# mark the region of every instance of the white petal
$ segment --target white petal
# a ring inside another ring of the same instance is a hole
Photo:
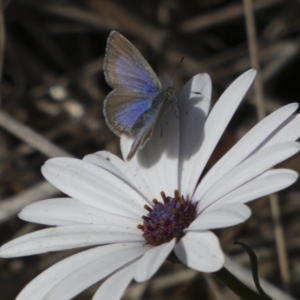
[[[130,226],[134,227],[141,219],[133,219],[110,213],[85,204],[72,198],[56,198],[36,202],[27,206],[19,213],[19,217],[23,220],[46,225],[53,225],[57,226],[62,225],[86,224],[107,225],[120,225],[126,227]]]
[[[243,222],[250,217],[251,211],[248,207],[243,204],[238,204],[224,205],[215,209],[214,210],[210,209],[210,210],[206,209],[197,217],[195,221],[191,223],[187,230],[187,231],[194,230],[204,230],[222,228],[228,227],[239,224]]]
[[[287,169],[276,169],[267,171],[261,175],[239,187],[223,197],[210,206],[205,210],[215,209],[221,206],[222,208],[225,204],[236,203],[245,203],[269,194],[274,193],[283,189],[291,185],[297,180],[298,176],[297,172]]]
[[[128,249],[120,247],[119,246],[118,251],[111,252],[105,256],[102,256],[97,259],[78,268],[72,273],[63,278],[53,289],[49,291],[45,297],[45,300],[51,299],[56,300],[60,300],[63,294],[65,299],[70,299],[93,284],[100,280],[117,269],[131,262],[144,253],[145,249],[141,247]]]
[[[268,139],[276,130],[282,124],[294,113],[298,106],[298,104],[294,103],[285,106],[277,110],[265,118],[254,127],[241,139],[237,143],[237,144],[228,151],[209,171],[201,181],[197,188],[197,197],[201,198],[213,184],[215,184],[222,176],[230,171],[251,154],[258,149],[260,145]],[[300,130],[298,129],[299,134],[300,134]]]
[[[47,180],[63,192],[73,198],[87,204],[109,212],[135,218],[141,216],[144,212],[143,208],[145,201],[140,194],[122,180],[105,170],[96,166],[78,159],[68,158],[55,158],[48,160],[42,168],[42,173]]]
[[[147,251],[144,255],[137,263],[137,265],[134,274],[134,278],[137,282],[141,282],[147,280],[152,277],[163,263],[173,249],[176,242],[176,241],[175,237],[173,240],[167,243],[163,244],[159,246],[156,246]]]
[[[240,164],[235,168],[227,174],[222,177],[216,184],[211,187],[208,191],[201,199],[197,207],[198,213],[228,193],[264,172],[275,165],[288,158],[296,153],[300,150],[300,144],[296,142],[286,142],[284,143],[276,144],[260,151],[251,156]],[[194,198],[195,202],[198,198],[199,200],[197,193],[195,193]],[[195,191],[199,193],[199,190]]]
[[[52,298],[47,298],[61,300],[63,294],[65,299],[69,299],[71,298],[93,283],[103,278],[129,262],[143,255],[149,248],[141,243],[131,243],[123,244],[118,244],[102,246],[78,253],[57,263],[46,270],[38,276],[25,287],[18,296],[16,300],[47,299],[46,294],[54,289],[65,280],[75,275],[75,279],[70,281],[70,285],[57,294],[54,294]],[[76,278],[76,274],[78,276],[81,270],[85,274],[81,277]],[[75,293],[72,295],[67,293]],[[90,284],[87,281],[93,282]],[[87,286],[83,287],[82,284]]]
[[[30,233],[15,239],[3,245],[0,249],[0,257],[17,257],[42,253],[51,251],[55,251],[103,244],[129,242],[142,242],[145,240],[142,236],[141,231],[136,228],[124,228],[121,226],[93,225],[73,225],[69,226],[62,226],[45,229]]]
[[[199,232],[187,232],[185,236],[175,245],[174,251],[177,257],[186,265],[191,268],[201,272],[214,272],[220,269],[224,264],[224,256],[220,246],[218,238],[210,231],[203,231]]]
[[[131,186],[136,188],[136,183],[129,170],[126,163],[121,159],[115,155],[107,151],[100,151],[93,154],[88,155],[83,158],[84,161],[91,163],[108,171],[121,179]]]
[[[152,177],[147,178],[147,171],[149,174],[149,169],[147,168],[140,168],[139,164],[137,160],[137,156],[139,152],[137,152],[130,162],[127,162],[127,165],[130,172],[133,178],[134,178],[137,183],[137,187],[145,196],[150,195],[151,191],[151,187],[155,185],[156,184],[152,182]],[[120,145],[123,157],[125,157],[125,159],[131,148],[132,142],[133,144],[133,139],[129,138],[125,136],[121,136],[120,139]],[[152,200],[151,197],[147,197],[147,201],[150,205]]]
[[[173,195],[174,190],[178,188],[178,167],[179,145],[179,121],[172,109],[171,109],[159,119],[156,125],[152,136],[143,149],[138,151],[134,157],[127,163],[130,170],[138,185],[143,192],[143,194],[148,196],[149,204],[155,198],[160,200],[160,192],[163,191],[168,195]],[[121,137],[121,148],[123,156],[127,156],[131,144],[129,139],[125,137]]]
[[[182,186],[181,193],[191,197],[197,182],[210,156],[234,113],[250,86],[255,76],[256,72],[253,70],[249,70],[236,79],[226,90],[221,96],[214,106],[207,119],[204,126],[204,132],[202,146],[199,142],[200,149],[195,149],[195,155],[192,157],[185,157],[191,160],[189,169],[185,170],[186,174],[184,179],[186,184]]]
[[[93,300],[104,300],[102,299],[116,300],[121,299],[122,296],[125,290],[130,283],[133,278],[134,268],[135,270],[136,263],[132,263],[122,269],[117,271],[114,275],[110,276],[99,288],[94,295],[92,299]]]
[[[282,124],[275,132],[271,138],[263,145],[262,149],[270,146],[276,143],[289,141],[293,141],[297,140],[300,136],[300,116],[299,114],[291,116],[287,121],[286,124]]]
[[[179,190],[184,191],[187,189],[189,180],[189,175],[188,171],[192,168],[195,161],[193,158],[201,146],[204,138],[204,125],[210,105],[211,95],[211,80],[208,74],[198,74],[191,79],[185,86],[179,96],[180,116],[180,150],[179,167],[180,185]],[[197,95],[196,93],[201,93],[201,95]]]

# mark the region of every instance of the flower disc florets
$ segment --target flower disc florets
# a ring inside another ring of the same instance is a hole
[[[148,244],[157,246],[170,241],[175,237],[179,241],[184,235],[184,229],[188,227],[196,218],[196,208],[198,202],[194,203],[190,201],[185,200],[183,196],[180,197],[177,189],[174,193],[174,198],[166,197],[164,192],[160,192],[164,203],[159,202],[155,199],[152,201],[154,205],[151,209],[147,204],[143,207],[150,212],[147,215],[142,217],[143,221],[143,225],[138,225],[138,228],[143,231],[143,236],[146,240]]]

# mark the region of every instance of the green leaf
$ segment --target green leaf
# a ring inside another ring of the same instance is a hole
[[[249,256],[252,270],[252,274],[255,285],[260,295],[266,299],[271,300],[273,299],[265,293],[261,286],[259,282],[258,268],[258,264],[257,257],[255,253],[250,247],[243,243],[239,241],[235,241],[234,244],[237,244],[244,248],[245,249]]]

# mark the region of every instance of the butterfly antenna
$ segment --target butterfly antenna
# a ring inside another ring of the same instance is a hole
[[[171,76],[171,81],[174,76],[176,72],[179,68],[182,63],[183,63],[184,58],[183,55],[180,61],[179,65],[177,65]]]

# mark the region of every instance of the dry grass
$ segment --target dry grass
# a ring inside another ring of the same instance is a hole
[[[82,157],[87,154],[105,149],[119,155],[118,139],[105,126],[102,111],[102,102],[109,90],[104,80],[102,64],[106,40],[111,30],[119,30],[138,47],[159,75],[173,73],[184,55],[185,61],[176,72],[174,80],[177,87],[181,87],[192,76],[203,71],[211,75],[213,83],[213,100],[214,102],[231,81],[243,72],[252,67],[261,70],[251,91],[237,112],[210,163],[214,163],[223,154],[250,128],[265,115],[286,104],[300,100],[300,57],[300,2],[295,0],[193,1],[84,0],[78,1],[16,0],[4,2],[0,17],[0,69],[2,71],[0,124],[0,223],[1,245],[14,237],[42,228],[37,225],[28,224],[18,219],[16,214],[28,203],[56,196],[60,193],[43,180],[40,171],[41,166],[48,157],[65,156]],[[253,214],[250,220],[240,226],[218,231],[224,250],[230,258],[230,265],[249,285],[253,281],[247,271],[249,264],[248,257],[241,248],[231,245],[237,238],[246,243],[258,254],[260,273],[265,281],[266,290],[276,299],[300,298],[300,186],[297,182],[291,188],[272,196],[270,202],[265,198],[252,203]],[[166,263],[151,281],[140,284],[132,283],[124,295],[124,299],[236,299],[234,295],[211,275],[201,275],[180,265]],[[66,251],[24,258],[0,260],[0,281],[1,299],[13,300],[23,286],[43,270],[73,252]],[[300,172],[300,154],[281,165]],[[98,284],[80,295],[75,299],[90,299]]]

